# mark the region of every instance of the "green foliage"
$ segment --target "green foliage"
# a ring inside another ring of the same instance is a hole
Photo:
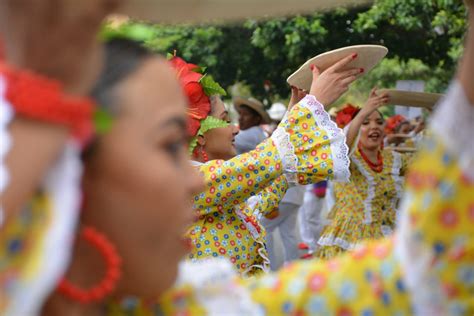
[[[207,74],[200,79],[201,86],[203,87],[204,92],[207,96],[211,96],[216,95],[224,96],[227,94],[225,90],[216,82],[215,81],[211,75]]]
[[[341,100],[364,100],[373,86],[392,88],[397,80],[425,80],[427,91],[443,92],[452,76],[457,62],[462,53],[463,34],[466,28],[466,11],[461,0],[375,0],[372,6],[333,10],[328,12],[284,18],[276,18],[263,21],[249,20],[241,24],[196,26],[188,25],[166,26],[130,22],[123,25],[117,31],[106,27],[103,33],[107,36],[128,36],[142,41],[154,51],[164,54],[174,51],[187,61],[208,67],[207,71],[227,90],[236,83],[247,86],[255,97],[272,101],[289,98],[289,90],[285,79],[309,58],[323,52],[345,46],[360,44],[382,44],[390,49],[388,56],[378,67],[355,83],[346,97]]]

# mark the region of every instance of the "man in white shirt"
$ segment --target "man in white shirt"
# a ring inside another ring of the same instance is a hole
[[[269,124],[271,120],[264,108],[263,104],[259,101],[253,98],[246,99],[244,98],[234,98],[234,105],[239,115],[239,125],[240,131],[238,135],[236,136],[235,141],[237,153],[240,154],[254,150],[258,144],[265,140],[267,136],[264,132],[260,125],[263,124]]]

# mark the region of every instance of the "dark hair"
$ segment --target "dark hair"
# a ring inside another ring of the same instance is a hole
[[[92,91],[91,95],[95,100],[98,106],[106,110],[111,114],[115,114],[118,110],[114,107],[115,101],[112,91],[115,86],[130,75],[137,70],[144,60],[155,55],[151,51],[144,47],[138,42],[132,40],[116,38],[109,41],[105,44],[105,55],[104,66],[97,82]]]
[[[112,39],[105,44],[105,54],[104,65],[100,76],[91,93],[91,97],[95,100],[96,106],[104,110],[111,116],[117,115],[118,110],[117,105],[117,101],[114,96],[113,91],[114,87],[137,70],[146,59],[154,56],[154,54],[139,43],[128,39]],[[82,159],[85,160],[91,156],[97,147],[99,140],[95,137],[85,148],[82,154]]]
[[[410,125],[410,122],[407,120],[403,120],[405,121],[402,121],[396,126],[394,130],[396,132],[394,133],[399,133],[402,127],[403,126],[407,124]]]

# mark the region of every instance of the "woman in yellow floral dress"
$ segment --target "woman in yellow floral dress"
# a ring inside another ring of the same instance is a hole
[[[192,155],[194,164],[205,178],[206,190],[194,197],[194,207],[198,217],[187,236],[191,239],[193,246],[189,258],[194,261],[206,258],[225,257],[230,259],[234,266],[242,275],[246,275],[268,270],[268,262],[265,246],[265,229],[260,223],[260,218],[277,208],[279,203],[290,183],[308,183],[325,179],[345,180],[348,176],[346,168],[348,163],[345,159],[347,150],[340,130],[331,122],[322,105],[312,96],[308,96],[295,106],[270,139],[263,142],[252,152],[235,157],[236,153],[233,139],[238,132],[235,126],[230,125],[228,113],[218,95],[226,93],[209,77],[198,72],[201,68],[174,57],[171,62],[177,70],[178,76],[189,99],[189,108],[188,131],[190,138],[189,151]],[[343,79],[360,72],[357,68],[336,74]],[[351,61],[354,57],[348,56],[333,71]],[[330,101],[322,94],[323,101],[331,102],[339,95],[335,94]],[[312,93],[319,94],[316,88]],[[355,77],[346,83],[350,83]]]
[[[384,136],[384,120],[377,108],[386,103],[389,98],[385,95],[377,95],[375,88],[371,93],[366,106],[360,110],[347,127],[347,143],[351,150],[350,182],[344,183],[334,183],[335,204],[328,215],[330,222],[323,230],[318,243],[320,247],[316,253],[319,258],[330,258],[343,251],[354,250],[361,241],[369,239],[379,239],[391,234],[395,226],[396,212],[402,191],[402,181],[406,168],[406,157],[391,150],[382,148]]]

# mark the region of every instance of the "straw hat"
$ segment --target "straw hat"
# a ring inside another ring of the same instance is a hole
[[[392,89],[382,89],[378,90],[378,94],[387,93],[389,96],[389,104],[408,106],[413,107],[433,108],[434,106],[443,96],[442,94],[433,93],[417,92],[400,90]]]
[[[304,90],[309,91],[312,83],[312,72],[310,68],[311,64],[317,66],[321,72],[333,65],[340,60],[352,54],[357,53],[358,57],[347,65],[346,68],[364,68],[364,73],[368,73],[372,69],[385,57],[388,51],[387,47],[376,45],[357,45],[341,48],[323,53],[312,58],[306,62],[296,71],[288,77],[287,81],[290,85]]]
[[[248,98],[248,99],[240,97],[236,97],[233,102],[236,109],[238,111],[241,106],[246,106],[252,109],[258,113],[262,118],[262,124],[267,124],[271,123],[271,121],[270,117],[266,111],[265,112],[264,106],[261,102],[253,98]]]
[[[275,121],[281,121],[287,111],[287,107],[284,104],[280,103],[274,103],[268,111],[267,111],[271,119]]]
[[[200,22],[212,20],[236,20],[249,18],[253,18],[304,13],[309,13],[319,10],[334,8],[346,5],[362,5],[370,1],[364,0],[260,0],[181,0],[177,1],[173,0],[127,0],[118,13],[129,15],[133,18],[163,23],[194,22]]]

